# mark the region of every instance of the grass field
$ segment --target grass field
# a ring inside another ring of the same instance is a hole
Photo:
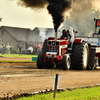
[[[37,57],[37,55],[28,55],[22,54],[22,56],[19,56],[19,54],[6,54],[2,55],[0,52],[0,56],[3,57],[11,57],[15,58],[13,57],[20,58],[28,58]]]
[[[0,63],[33,63],[34,62],[35,63],[37,61],[14,61],[8,60],[10,61],[4,60],[0,60]]]
[[[22,54],[22,56],[20,55],[19,57],[19,54],[6,54],[2,55],[0,52],[0,57],[2,58],[6,58],[4,57],[8,58],[18,58],[16,59],[21,58],[28,58],[32,59],[32,57],[37,57],[37,55],[28,55]],[[4,60],[0,60],[0,64],[2,62],[7,63],[11,63],[24,62],[28,63],[29,62],[37,62],[35,61],[30,60],[32,61],[26,61],[22,60],[24,61],[21,61],[17,60],[19,61],[14,61],[13,59],[13,61],[10,59],[9,60],[3,59]]]
[[[57,92],[56,94],[56,98],[54,99],[53,97],[53,93],[44,94],[31,96],[32,97],[22,97],[16,100],[99,100],[100,100],[100,87],[91,87],[93,88],[89,88],[77,89],[71,91],[67,90],[66,90],[63,92]]]

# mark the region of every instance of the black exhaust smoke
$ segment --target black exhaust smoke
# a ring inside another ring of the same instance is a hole
[[[71,8],[71,4],[75,3],[78,4],[76,7],[78,8],[76,9],[79,9],[83,7],[84,7],[84,4],[85,3],[81,3],[80,5],[80,2],[87,2],[87,6],[85,6],[86,7],[81,10],[83,13],[85,8],[85,11],[87,11],[87,9],[91,9],[90,8],[89,4],[93,1],[95,0],[18,0],[19,2],[17,3],[23,6],[30,7],[34,9],[39,9],[43,8],[47,6],[47,8],[52,17],[55,31],[56,33],[58,28],[64,20],[64,12]],[[78,16],[79,16],[78,13],[80,13],[76,11]],[[79,5],[79,7],[77,6]]]
[[[64,16],[63,15],[65,10],[71,7],[71,5],[70,7],[71,2],[67,0],[46,0],[50,3],[49,4],[47,8],[52,17],[54,25],[55,32],[57,32],[57,30],[60,25],[64,20]]]
[[[23,7],[23,5],[27,7],[30,7],[34,9],[35,7],[37,9],[45,7],[47,5],[48,5],[47,8],[52,17],[54,26],[55,32],[57,32],[57,30],[60,25],[64,20],[64,18],[63,14],[65,10],[70,8],[71,2],[73,0],[19,0],[18,4],[21,4]]]
[[[18,0],[18,4],[23,6],[30,7],[34,9],[35,8],[39,9],[40,8],[44,8],[44,7],[48,2],[45,0]]]

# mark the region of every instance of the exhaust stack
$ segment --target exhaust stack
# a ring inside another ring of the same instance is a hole
[[[57,40],[57,32],[55,32],[55,40]]]

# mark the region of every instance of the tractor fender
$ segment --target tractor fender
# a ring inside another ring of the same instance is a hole
[[[75,38],[74,43],[82,43],[83,41],[83,39],[76,39]]]

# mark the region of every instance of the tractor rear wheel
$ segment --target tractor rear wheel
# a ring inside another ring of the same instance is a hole
[[[82,43],[76,44],[74,44],[71,57],[71,68],[74,69],[83,70],[87,69],[88,60],[89,56],[89,48],[87,43],[83,42]]]
[[[68,54],[64,54],[62,60],[62,66],[63,70],[69,70],[70,69],[71,61],[70,56]]]
[[[32,45],[30,45],[26,48],[32,52],[30,53],[34,55],[36,52],[36,48]]]
[[[37,68],[39,69],[43,69],[44,63],[43,65],[42,57],[43,59],[42,55],[43,56],[42,52],[40,52],[37,58]]]

